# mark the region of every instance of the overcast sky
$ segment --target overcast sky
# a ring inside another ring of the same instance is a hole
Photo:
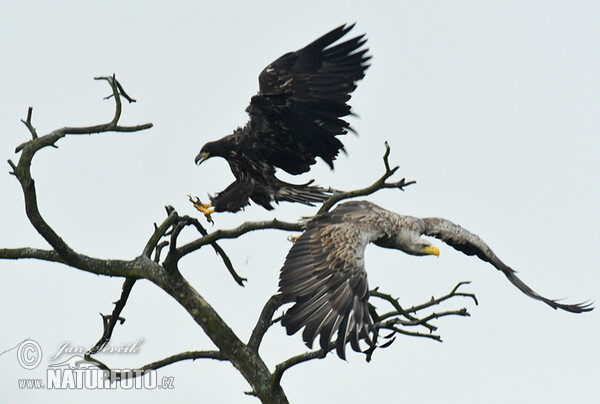
[[[154,226],[165,218],[163,206],[171,204],[182,214],[195,214],[185,195],[205,196],[225,188],[233,179],[225,161],[214,159],[197,168],[192,161],[203,144],[227,134],[248,120],[244,109],[257,88],[258,72],[283,53],[298,49],[339,24],[357,22],[353,34],[367,33],[373,63],[350,101],[358,117],[350,122],[360,134],[342,138],[349,154],[338,159],[333,173],[322,161],[296,183],[313,178],[320,184],[346,190],[370,184],[381,175],[385,139],[392,145],[391,163],[401,165],[398,175],[418,182],[404,192],[384,190],[368,199],[398,213],[449,218],[478,234],[534,289],[547,297],[600,302],[599,264],[600,140],[600,7],[597,2],[382,2],[367,6],[365,2],[180,2],[157,6],[147,2],[73,2],[48,3],[20,1],[0,6],[0,160],[17,159],[13,149],[30,137],[20,120],[34,107],[33,123],[41,135],[66,125],[97,124],[111,120],[114,103],[101,99],[110,93],[107,85],[91,78],[114,73],[137,103],[124,106],[122,124],[154,123],[152,130],[134,134],[108,134],[67,138],[37,154],[32,169],[42,215],[74,250],[96,257],[131,259],[139,255]],[[523,295],[491,266],[436,242],[442,256],[419,258],[370,246],[366,258],[370,284],[398,297],[404,307],[447,293],[458,281],[473,281],[465,290],[477,294],[479,306],[464,298],[445,303],[443,310],[467,307],[472,317],[437,320],[444,343],[401,336],[389,349],[376,351],[371,364],[353,352],[346,363],[333,356],[296,367],[285,374],[282,383],[290,402],[351,402],[536,403],[594,402],[600,394],[598,379],[600,312],[577,315],[556,311]],[[230,364],[205,360],[175,364],[157,373],[175,378],[173,391],[19,391],[17,378],[42,378],[60,343],[88,347],[102,335],[99,312],[108,313],[119,296],[122,280],[99,277],[56,264],[32,261],[0,262],[1,352],[29,337],[41,344],[44,355],[41,366],[29,372],[18,365],[14,351],[0,356],[0,396],[3,402],[132,402],[257,402],[243,393],[251,388]],[[216,308],[241,339],[246,341],[263,304],[277,289],[278,273],[290,245],[284,232],[262,231],[222,243],[240,274],[250,280],[245,288],[237,287],[211,249],[203,250],[182,262],[181,270],[191,284]],[[182,351],[213,349],[212,344],[186,312],[158,288],[144,280],[136,285],[111,343],[114,347],[144,339],[137,354],[99,357],[114,367],[136,367]],[[26,219],[20,187],[6,163],[0,173],[0,247],[48,247]],[[284,203],[272,213],[254,206],[241,213],[215,215],[216,228],[231,228],[247,220],[278,219],[294,220],[315,210]],[[269,367],[304,350],[300,334],[288,337],[278,324],[267,333],[261,352]]]

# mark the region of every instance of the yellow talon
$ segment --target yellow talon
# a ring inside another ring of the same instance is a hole
[[[298,236],[291,236],[287,239],[290,241],[293,243],[294,243],[299,239],[301,235],[296,235]]]
[[[202,203],[198,197],[193,198],[189,195],[189,200],[197,210],[198,210],[204,214],[208,222],[214,224],[214,221],[212,219],[211,214],[215,212],[215,209],[213,208],[211,203]]]

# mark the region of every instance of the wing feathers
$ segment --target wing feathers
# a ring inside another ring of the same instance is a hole
[[[265,161],[292,174],[299,174],[309,170],[316,157],[321,157],[332,169],[334,160],[343,145],[335,136],[347,133],[350,124],[341,118],[350,114],[350,107],[347,103],[356,87],[356,82],[363,78],[370,58],[367,54],[368,49],[362,48],[366,41],[363,35],[352,38],[344,42],[333,45],[354,27],[350,25],[336,28],[298,51],[285,54],[265,68],[259,77],[260,93],[253,97],[247,110],[250,115],[250,119],[247,143],[262,150],[261,156]]]
[[[505,275],[511,283],[528,296],[534,299],[542,301],[555,309],[560,309],[574,313],[579,313],[592,310],[590,303],[570,304],[562,304],[557,301],[543,297],[533,290],[527,285],[517,276],[515,271],[500,260],[491,249],[480,237],[457,225],[448,220],[439,218],[425,218],[423,220],[425,227],[423,234],[435,237],[443,241],[457,250],[469,255],[475,255],[482,260],[491,264]]]
[[[337,215],[329,223],[321,220],[322,226],[309,228],[296,242],[288,254],[280,275],[279,287],[285,301],[296,303],[283,315],[282,322],[290,336],[304,327],[302,337],[307,346],[311,347],[315,339],[320,335],[319,344],[325,351],[334,347],[332,340],[337,331],[336,350],[340,358],[345,358],[345,346],[348,341],[354,350],[360,351],[360,338],[371,342],[377,338],[369,335],[375,333],[372,319],[367,305],[368,295],[368,286],[365,269],[362,265],[364,252],[368,240],[364,241],[358,236],[361,230],[351,223],[341,223],[336,220],[341,218]]]

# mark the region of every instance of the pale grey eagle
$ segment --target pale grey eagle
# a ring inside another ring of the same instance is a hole
[[[481,238],[449,220],[441,218],[419,218],[397,214],[366,201],[355,201],[342,204],[332,211],[316,217],[307,223],[307,229],[297,240],[289,252],[281,270],[279,286],[285,302],[296,302],[284,315],[281,322],[290,336],[304,327],[303,340],[310,347],[320,333],[320,347],[329,351],[333,346],[332,340],[337,331],[336,351],[341,358],[345,358],[345,346],[349,342],[355,351],[360,351],[359,340],[363,338],[372,348],[377,335],[368,305],[369,289],[364,262],[364,252],[367,245],[371,242],[381,247],[398,249],[412,255],[439,255],[439,249],[420,236],[431,236],[439,239],[467,255],[475,255],[482,260],[490,263],[504,274],[510,282],[527,295],[552,307],[574,313],[579,313],[592,310],[591,304],[563,304],[539,295],[517,277],[516,272],[501,261]]]

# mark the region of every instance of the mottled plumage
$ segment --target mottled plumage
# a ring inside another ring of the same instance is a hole
[[[344,146],[336,136],[344,134],[352,128],[342,118],[352,113],[348,102],[358,80],[363,79],[369,58],[366,54],[369,49],[362,47],[366,41],[363,34],[334,46],[354,25],[338,27],[300,50],[283,55],[268,66],[259,75],[259,93],[253,96],[247,110],[251,118],[245,126],[237,129],[230,135],[204,145],[196,159],[197,164],[211,157],[216,156],[226,158],[236,181],[211,199],[213,210],[236,212],[249,204],[249,199],[269,210],[273,208],[271,202],[287,201],[308,204],[323,201],[330,196],[330,192],[322,188],[305,184],[290,184],[275,178],[275,169],[279,168],[293,175],[307,172],[319,156],[333,169],[333,161]]]
[[[307,223],[307,228],[291,249],[281,270],[279,286],[285,302],[295,303],[283,316],[282,325],[286,327],[288,335],[294,334],[304,326],[303,339],[310,348],[316,336],[320,335],[320,346],[329,351],[334,336],[337,332],[336,348],[339,356],[345,359],[345,346],[349,341],[354,351],[360,351],[359,340],[364,339],[370,346],[374,346],[377,335],[368,304],[369,290],[364,262],[364,250],[370,242],[382,247],[398,249],[412,255],[439,255],[439,250],[420,236],[434,236],[467,255],[475,255],[503,272],[510,282],[528,296],[541,301],[556,309],[579,313],[592,310],[591,304],[562,304],[537,294],[517,277],[515,271],[503,263],[480,237],[443,218],[418,218],[396,214],[367,201],[355,201],[341,204],[331,212],[318,216]]]

